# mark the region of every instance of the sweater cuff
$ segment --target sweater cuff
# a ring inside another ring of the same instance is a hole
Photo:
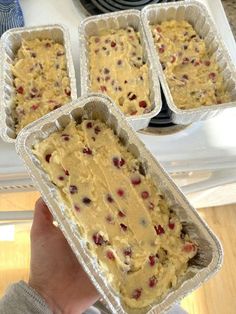
[[[3,309],[3,312],[0,312],[6,314],[10,313],[39,314],[52,314],[52,313],[44,299],[32,288],[23,281],[17,283],[10,286],[2,300],[0,302],[0,309]]]

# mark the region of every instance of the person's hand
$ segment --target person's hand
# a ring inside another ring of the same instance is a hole
[[[62,233],[57,227],[53,225],[53,219],[51,214],[41,198],[36,203],[34,217],[31,232],[31,260],[29,285],[37,291],[46,301],[53,313],[77,314],[81,313],[94,303],[98,299],[99,295],[80,265]]]

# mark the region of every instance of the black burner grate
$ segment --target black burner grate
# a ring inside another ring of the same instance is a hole
[[[152,118],[149,124],[150,127],[156,127],[160,128],[165,127],[169,127],[174,125],[172,122],[171,112],[168,106],[163,92],[161,88],[162,107],[162,109],[160,113],[156,116]]]
[[[92,1],[85,0],[81,0],[80,1],[83,6],[90,14],[95,15],[103,13],[119,11],[119,10],[134,9],[142,9],[145,5],[157,3],[168,2],[175,2],[180,0],[128,0],[130,1],[122,0],[118,0],[114,1],[112,0],[90,0]]]

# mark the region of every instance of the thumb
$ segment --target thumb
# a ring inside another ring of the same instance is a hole
[[[53,224],[53,217],[48,208],[41,197],[36,201],[35,208],[33,222],[31,230],[31,235],[35,233],[44,233],[54,227]]]

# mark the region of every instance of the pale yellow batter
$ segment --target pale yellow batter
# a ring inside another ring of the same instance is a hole
[[[219,68],[214,58],[210,56],[205,43],[188,22],[171,20],[152,26],[153,37],[158,54],[175,104],[179,109],[187,109],[210,105],[226,103],[230,101],[230,95],[226,89],[224,81]]]
[[[72,122],[62,131],[53,134],[35,146],[34,153],[38,158],[44,170],[48,173],[51,180],[57,187],[63,200],[75,215],[81,234],[88,241],[88,246],[97,257],[99,262],[106,272],[108,278],[125,303],[132,308],[140,308],[150,304],[159,297],[163,296],[169,288],[174,287],[187,268],[188,261],[197,253],[197,247],[182,230],[182,226],[176,214],[170,209],[166,200],[148,175],[144,176],[140,170],[140,163],[121,143],[112,130],[99,121],[84,120],[79,126]]]
[[[140,41],[140,34],[131,27],[125,29],[116,30],[112,29],[100,34],[100,36],[91,36],[89,39],[89,57],[90,71],[91,91],[104,93],[111,97],[123,112],[125,115],[140,115],[151,111],[152,107],[150,101],[150,91],[148,75],[148,66],[144,60],[143,51]]]
[[[15,112],[14,116],[16,124],[16,129],[17,133],[28,124],[55,109],[70,101],[71,97],[70,82],[68,75],[64,47],[60,44],[48,39],[43,40],[35,39],[36,40],[23,41],[21,46],[18,51],[12,67],[12,70],[14,78],[14,84],[16,93],[14,101],[15,108]]]

